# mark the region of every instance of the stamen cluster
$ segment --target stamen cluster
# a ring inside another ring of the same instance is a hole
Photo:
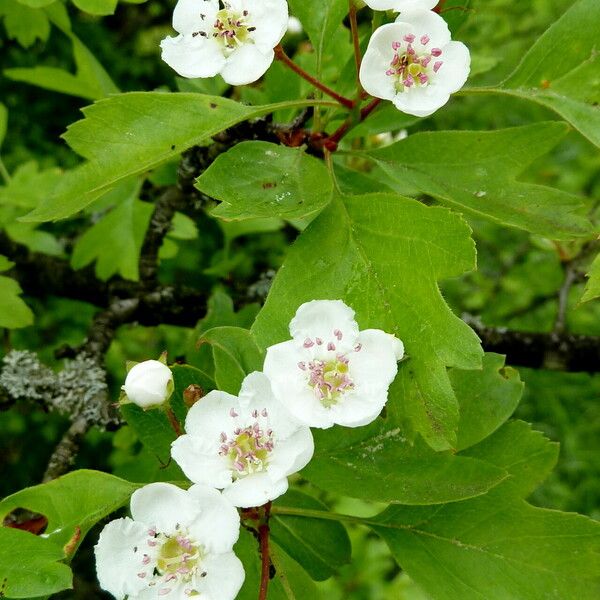
[[[396,78],[396,91],[401,92],[415,85],[422,86],[429,84],[432,73],[437,73],[443,65],[443,61],[433,61],[442,55],[442,50],[438,48],[433,48],[429,51],[417,53],[413,45],[415,38],[415,34],[406,34],[401,41],[396,41],[392,43],[394,55],[386,74]],[[419,40],[423,49],[430,43],[429,35],[422,35]],[[433,62],[432,68],[429,66]]]

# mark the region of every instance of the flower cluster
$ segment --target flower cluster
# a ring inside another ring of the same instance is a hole
[[[193,404],[185,419],[185,432],[172,443],[171,455],[194,485],[187,491],[165,483],[150,484],[132,494],[131,518],[118,519],[105,526],[95,550],[100,585],[119,599],[138,600],[168,596],[177,599],[196,595],[208,600],[234,600],[244,580],[243,567],[231,550],[238,537],[239,517],[236,508],[260,507],[288,491],[288,477],[304,468],[313,457],[314,445],[310,427],[327,428],[335,424],[353,427],[365,425],[376,419],[387,401],[388,389],[397,372],[397,361],[403,357],[403,343],[392,335],[376,329],[359,330],[352,309],[339,300],[314,300],[300,306],[290,324],[291,339],[268,348],[262,372],[253,372],[244,378],[238,397],[215,389]],[[160,361],[146,361],[131,368],[123,387],[127,400],[145,409],[165,408],[174,385],[171,370]]]
[[[447,24],[434,10],[440,0],[363,0],[372,9],[378,11],[392,11],[400,13],[395,22],[382,25],[373,33],[362,61],[359,76],[361,84],[366,92],[375,98],[391,101],[400,111],[419,117],[429,116],[447,103],[451,94],[463,88],[470,71],[470,54],[465,45],[452,40]],[[173,27],[180,35],[166,38],[161,42],[163,60],[182,76],[190,78],[221,76],[230,85],[243,85],[258,81],[274,60],[276,48],[287,30],[298,29],[298,20],[288,16],[287,0],[179,0],[173,13]]]

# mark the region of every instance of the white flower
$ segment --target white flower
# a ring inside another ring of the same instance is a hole
[[[439,2],[439,0],[364,0],[365,4],[374,10],[384,11],[387,10],[392,10],[398,12],[409,10],[420,9],[429,10],[434,8]]]
[[[386,403],[389,386],[397,374],[397,363],[404,351],[402,342],[392,335],[376,329],[360,331],[354,319],[354,311],[340,300],[317,300],[302,304],[290,324],[290,332],[293,339],[273,346],[267,350],[264,371],[269,378],[275,395],[297,419],[313,427],[326,428],[336,424],[352,427],[366,425],[377,417]]]
[[[149,360],[137,364],[130,369],[128,373],[124,384],[122,388],[126,395],[128,400],[143,408],[148,408],[160,405],[166,401],[172,393],[173,387],[173,376],[171,370],[164,364],[157,360]]]
[[[97,573],[100,586],[119,600],[147,600],[164,597],[176,600],[198,597],[204,600],[234,600],[244,580],[244,568],[232,549],[239,536],[239,516],[236,509],[217,491],[203,486],[193,486],[187,491],[166,483],[153,483],[134,492],[131,499],[131,518],[123,518],[112,521],[102,531],[95,549]]]
[[[287,30],[289,34],[295,35],[300,35],[303,31],[303,27],[301,22],[298,18],[294,16],[290,16],[288,20],[288,25]]]
[[[212,391],[189,410],[185,425],[186,433],[172,443],[172,456],[191,481],[223,490],[223,495],[236,506],[243,507],[261,506],[285,493],[288,487],[287,476],[300,470],[311,460],[314,450],[313,438],[309,428],[298,423],[274,397],[268,380],[263,373],[255,372],[244,378],[239,397],[220,391]]]
[[[374,97],[391,100],[400,111],[419,117],[429,116],[448,102],[451,94],[459,90],[466,82],[470,69],[470,56],[467,47],[460,42],[452,41],[450,32],[444,19],[431,11],[412,11],[402,13],[394,23],[384,25],[376,30],[371,38],[360,68],[360,80],[365,90]]]
[[[259,80],[274,60],[274,47],[280,42],[288,27],[288,8],[286,0],[183,0],[179,0],[173,13],[173,27],[180,34],[176,37],[167,37],[161,41],[162,59],[182,76],[187,78],[212,77],[220,73],[225,81],[232,85],[243,85]]]

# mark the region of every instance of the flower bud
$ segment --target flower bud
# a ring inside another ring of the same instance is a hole
[[[122,389],[125,393],[129,401],[145,409],[163,404],[170,396],[173,390],[174,385],[172,372],[166,365],[159,361],[155,360],[149,360],[137,364],[129,371]]]

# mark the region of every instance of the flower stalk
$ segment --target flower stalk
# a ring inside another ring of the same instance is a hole
[[[270,580],[270,560],[269,539],[270,533],[269,522],[272,503],[268,502],[264,507],[264,514],[258,527],[261,557],[261,579],[258,600],[267,600],[269,582]]]

